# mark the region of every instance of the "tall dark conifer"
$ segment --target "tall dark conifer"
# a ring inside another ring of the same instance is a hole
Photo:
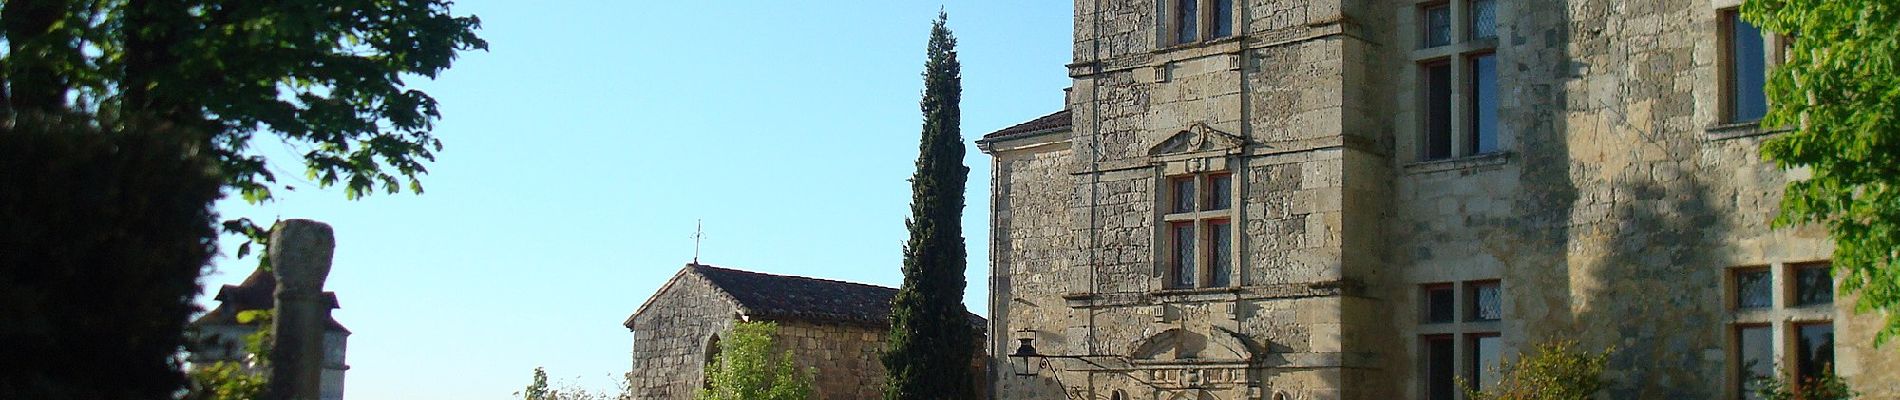
[[[960,67],[955,54],[955,38],[945,25],[947,14],[940,13],[932,28],[924,74],[925,87],[920,105],[924,117],[919,156],[913,178],[912,216],[906,222],[911,236],[904,249],[904,283],[893,301],[891,316],[892,328],[883,361],[888,373],[884,398],[894,400],[949,399],[975,399],[976,394],[972,357],[979,344],[962,299],[967,284],[965,274],[967,254],[961,224],[965,190],[969,170],[962,162],[965,150],[960,133]]]

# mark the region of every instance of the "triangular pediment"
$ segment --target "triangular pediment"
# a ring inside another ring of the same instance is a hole
[[[1211,152],[1230,152],[1237,151],[1243,147],[1246,142],[1244,138],[1214,129],[1203,123],[1195,123],[1163,140],[1149,149],[1149,156],[1159,156]]]
[[[1240,334],[1219,327],[1215,327],[1206,333],[1194,332],[1178,328],[1169,329],[1145,338],[1134,344],[1130,357],[1138,362],[1144,361],[1153,362],[1205,361],[1210,362],[1245,362],[1253,360],[1259,352],[1253,342]]]

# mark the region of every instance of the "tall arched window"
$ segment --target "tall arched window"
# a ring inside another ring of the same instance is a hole
[[[714,334],[707,340],[705,349],[703,353],[705,357],[702,369],[702,388],[711,389],[712,377],[715,365],[719,362],[720,348],[720,339],[717,334]]]

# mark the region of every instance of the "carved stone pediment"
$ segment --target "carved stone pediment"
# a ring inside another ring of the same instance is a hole
[[[1244,138],[1214,129],[1205,124],[1197,122],[1177,132],[1173,135],[1153,146],[1149,150],[1149,156],[1163,156],[1183,154],[1210,153],[1238,153],[1247,142]]]
[[[1213,327],[1207,332],[1194,332],[1179,328],[1169,329],[1142,339],[1137,342],[1130,357],[1138,363],[1249,363],[1254,360],[1264,346],[1258,346],[1243,335],[1218,327]]]

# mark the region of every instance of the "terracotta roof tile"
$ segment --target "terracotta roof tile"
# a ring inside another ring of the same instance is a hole
[[[991,140],[1018,135],[1044,132],[1050,130],[1068,128],[1072,126],[1072,117],[1071,112],[1065,109],[993,132],[983,136],[983,140]]]
[[[218,306],[193,321],[191,325],[240,325],[236,319],[239,312],[249,310],[266,310],[274,307],[275,275],[258,268],[239,285],[223,285],[214,299],[220,302]],[[349,332],[326,310],[325,314],[327,330],[334,331]],[[328,305],[328,309],[339,309],[340,305],[334,292],[323,292],[323,296]]]
[[[898,289],[873,285],[796,276],[776,275],[689,263],[688,269],[704,278],[733,298],[751,316],[768,319],[789,319],[854,323],[884,326],[888,324],[891,303]],[[984,324],[984,318],[970,313],[970,322],[980,327]]]

